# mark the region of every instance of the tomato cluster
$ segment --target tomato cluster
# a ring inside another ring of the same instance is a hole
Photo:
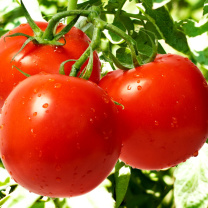
[[[103,89],[96,84],[100,79],[100,62],[96,52],[94,52],[93,65],[92,73],[89,80],[85,80],[81,78],[68,76],[73,62],[68,62],[65,67],[65,75],[59,74],[59,68],[61,63],[68,59],[78,59],[89,45],[89,38],[81,31],[74,27],[64,36],[66,42],[64,46],[41,45],[31,42],[25,46],[23,50],[19,52],[21,46],[27,38],[23,37],[7,37],[8,33],[0,39],[1,46],[0,53],[1,60],[0,65],[0,86],[1,106],[3,105],[0,124],[0,152],[3,163],[5,167],[15,181],[32,192],[42,195],[53,197],[67,197],[79,195],[88,192],[97,186],[106,178],[113,168],[119,157],[121,146],[121,141],[117,136],[117,115],[118,111],[114,103]],[[31,35],[32,31],[28,24],[24,24],[9,32],[9,35],[19,32]],[[14,65],[31,76],[27,78],[16,69],[11,67]],[[39,27],[44,30],[48,23],[37,23]],[[63,25],[57,26],[57,31],[61,29]],[[85,63],[80,70],[83,70],[87,63]],[[15,59],[11,61],[15,55]]]
[[[74,27],[64,36],[66,43],[62,46],[40,45],[33,42],[28,43],[20,52],[19,50],[25,41],[25,37],[7,37],[7,34],[0,39],[0,56],[2,60],[0,64],[0,93],[2,109],[0,123],[0,154],[4,165],[15,181],[29,190],[38,194],[53,197],[67,197],[79,195],[88,192],[100,184],[109,174],[119,158],[127,164],[139,169],[157,170],[177,165],[190,157],[195,156],[208,137],[208,85],[200,70],[187,58],[172,54],[158,55],[153,62],[144,65],[127,71],[117,70],[110,72],[100,80],[100,62],[95,51],[94,53],[92,73],[89,80],[76,77],[68,76],[74,62],[68,62],[65,67],[65,75],[59,74],[60,63],[68,59],[78,59],[89,45],[89,39],[83,32]],[[33,33],[28,24],[24,24],[13,30],[10,34],[21,32],[29,35]],[[31,76],[27,78],[12,65],[14,65]],[[36,23],[43,31],[46,27],[47,23]],[[57,28],[57,32],[64,26],[60,24]],[[81,67],[83,71],[87,62]]]

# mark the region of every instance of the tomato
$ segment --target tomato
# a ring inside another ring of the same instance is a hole
[[[123,105],[123,108],[119,106],[119,125],[120,127],[119,136],[123,141],[123,147],[121,151],[120,159],[126,163],[138,169],[157,170],[174,166],[184,161],[193,155],[197,155],[197,152],[205,142],[208,135],[208,88],[207,83],[199,69],[188,59],[178,55],[169,54],[165,55],[157,55],[156,59],[152,62],[128,71],[117,70],[109,73],[101,80],[99,85],[108,92],[113,99]]]
[[[66,60],[73,59],[77,60],[79,58],[89,45],[89,39],[85,33],[78,29],[74,27],[64,36],[66,42],[67,43],[63,46],[41,45],[31,42],[17,55],[13,61],[12,60],[15,55],[20,49],[26,40],[27,38],[23,36],[13,37],[6,37],[15,33],[23,33],[32,36],[33,32],[28,24],[21,24],[21,25],[1,37],[0,42],[1,47],[0,48],[0,107],[2,107],[3,103],[13,88],[15,86],[22,80],[26,78],[22,73],[12,66],[14,65],[26,73],[33,75],[43,71],[49,73],[59,73],[59,68],[61,63]],[[93,81],[98,83],[100,79],[100,62],[98,56],[96,52],[94,52],[94,57],[93,70],[91,76],[89,80]],[[71,61],[65,64],[65,73],[67,76],[70,72],[71,68],[75,61]],[[37,22],[37,25],[44,31],[49,23],[46,22]],[[62,30],[65,25],[61,24],[57,27],[57,31]],[[82,66],[81,71],[85,68],[87,62]],[[63,42],[63,38],[59,41]]]
[[[10,94],[2,109],[0,135],[0,150],[3,163],[14,180],[21,185],[32,192],[42,195],[53,197],[67,197],[79,195],[87,192],[93,189],[106,178],[113,168],[119,157],[121,146],[121,142],[117,135],[115,125],[117,118],[118,110],[114,103],[103,89],[94,83],[80,78],[72,77],[56,74],[41,75],[39,74],[30,77],[18,84]]]

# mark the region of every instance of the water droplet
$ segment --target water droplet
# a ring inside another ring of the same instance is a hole
[[[138,85],[140,86],[137,86],[137,89],[140,90],[142,89],[142,86]]]
[[[44,111],[47,113],[49,113],[49,110]]]
[[[110,99],[108,97],[104,96],[103,99],[105,103],[109,103],[110,101]]]
[[[94,108],[93,108],[90,109],[94,114],[95,110]]]
[[[56,80],[53,78],[49,78],[49,82],[50,81],[52,82]]]
[[[92,173],[92,170],[88,170],[87,173],[88,174]]]
[[[23,106],[25,103],[25,101],[22,101]]]
[[[195,157],[199,156],[198,155],[198,151],[195,151],[192,156]]]
[[[42,104],[44,105],[41,107],[46,108],[48,107],[48,103],[44,103],[46,104]]]
[[[20,27],[26,26],[26,23],[22,23],[21,25],[20,23]]]
[[[41,93],[40,94],[39,92],[38,97],[41,97]]]
[[[55,169],[56,169],[57,172],[61,171],[61,169],[62,169],[60,165],[56,165]]]
[[[31,129],[31,133],[33,137],[36,137],[36,134],[34,133],[34,129]]]
[[[159,124],[159,123],[156,119],[155,121],[155,126],[158,126]]]
[[[91,118],[90,117],[90,122],[93,123],[94,123],[93,119]]]
[[[0,130],[2,130],[4,126],[3,124],[1,125],[0,126]]]
[[[177,118],[173,117],[172,116],[172,120],[175,125],[177,122]]]
[[[77,149],[80,150],[80,143],[77,143],[76,146]]]
[[[59,182],[61,182],[61,178],[60,177],[56,177],[56,181]]]
[[[42,151],[40,149],[39,154],[39,158],[43,157],[42,156]]]
[[[60,83],[56,83],[54,86],[54,88],[59,88],[63,85]]]
[[[5,160],[5,155],[2,155],[1,159],[2,157],[2,160]]]
[[[131,88],[131,85],[128,85],[127,88],[127,90],[131,90],[132,86]]]
[[[203,84],[204,87],[207,87],[208,85],[206,81],[204,81]]]
[[[37,116],[37,112],[35,112],[34,111],[33,116]]]
[[[133,77],[136,78],[140,77],[140,74],[134,74]]]
[[[33,90],[34,94],[35,94],[39,91],[36,89]]]
[[[140,83],[142,81],[138,80],[137,79],[137,83]]]

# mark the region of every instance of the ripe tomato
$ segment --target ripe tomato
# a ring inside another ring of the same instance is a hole
[[[35,75],[28,78],[19,83],[10,94],[2,109],[0,136],[0,147],[1,157],[4,165],[15,181],[32,192],[42,195],[53,197],[67,197],[79,195],[88,192],[94,188],[105,179],[113,168],[119,156],[121,147],[120,139],[118,139],[115,126],[118,111],[117,108],[105,91],[94,83],[80,78],[70,77],[63,75],[54,74],[52,75]]]
[[[124,105],[124,110],[118,105],[120,126],[119,136],[123,141],[123,147],[121,151],[120,159],[132,166],[139,169],[147,169],[151,170],[167,168],[178,164],[191,156],[196,154],[205,141],[208,136],[208,88],[207,83],[200,71],[193,63],[186,58],[176,55],[169,54],[167,55],[158,55],[154,61],[152,62],[128,71],[117,70],[109,73],[101,80],[99,85],[108,92],[112,99]]]
[[[15,86],[22,80],[26,78],[24,75],[15,68],[11,67],[14,65],[19,68],[23,71],[31,75],[37,74],[42,71],[49,73],[59,73],[59,68],[61,63],[66,60],[73,59],[78,59],[86,49],[89,45],[89,39],[84,32],[74,27],[64,36],[66,43],[64,46],[40,45],[31,42],[17,55],[13,61],[11,61],[15,54],[19,51],[23,44],[26,40],[26,37],[22,36],[14,37],[5,37],[15,33],[23,33],[32,36],[33,32],[28,24],[23,24],[1,37],[0,42],[1,47],[0,48],[0,107],[2,107],[3,103],[13,88]],[[98,83],[100,79],[100,62],[98,56],[96,52],[94,52],[94,57],[93,70],[91,76],[89,80],[93,81]],[[71,68],[75,61],[71,61],[65,64],[65,72],[67,76],[70,72]],[[46,22],[37,22],[37,25],[44,31],[49,23]],[[57,27],[57,31],[60,31],[65,25],[61,24]],[[87,62],[82,66],[81,70],[83,70],[87,63]]]

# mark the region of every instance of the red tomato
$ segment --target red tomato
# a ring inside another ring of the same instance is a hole
[[[99,85],[108,92],[112,99],[124,105],[124,110],[119,105],[119,125],[120,127],[119,136],[123,141],[123,147],[121,151],[120,159],[132,166],[139,169],[147,169],[151,170],[167,168],[176,165],[197,153],[208,137],[208,88],[207,83],[200,71],[189,59],[180,56],[168,54],[169,55],[158,55],[153,63],[149,63],[128,71],[117,70],[109,73],[101,80]]]
[[[2,107],[3,103],[13,88],[15,86],[22,80],[26,78],[24,75],[15,68],[11,68],[14,65],[19,68],[23,71],[31,75],[33,75],[43,71],[49,73],[59,73],[59,68],[61,63],[66,60],[73,59],[77,60],[79,58],[89,45],[89,39],[85,33],[78,29],[74,27],[64,36],[66,43],[64,46],[40,45],[30,42],[16,57],[13,62],[11,60],[20,49],[27,38],[22,36],[14,37],[7,37],[5,36],[20,32],[32,36],[33,32],[28,24],[23,24],[1,37],[0,42],[0,84],[0,107]],[[94,57],[93,70],[91,75],[90,80],[98,83],[100,79],[100,62],[98,56],[96,52],[94,52]],[[67,76],[70,73],[71,67],[74,61],[65,64],[65,72]],[[37,22],[37,25],[44,31],[49,23],[46,22]],[[61,24],[57,27],[57,31],[60,31],[65,25]],[[87,63],[87,62],[80,68],[83,70]]]
[[[35,75],[28,78],[21,82],[10,94],[2,109],[0,136],[0,150],[3,163],[10,174],[15,181],[27,189],[35,193],[52,197],[67,197],[79,195],[87,192],[93,189],[105,179],[111,171],[119,157],[121,146],[120,138],[118,139],[115,126],[118,111],[115,105],[105,91],[94,83],[80,78],[70,77],[62,75],[55,74],[51,75]]]

